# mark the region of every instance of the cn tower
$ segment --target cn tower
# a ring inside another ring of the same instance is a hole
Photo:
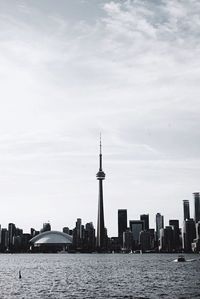
[[[100,145],[99,164],[99,170],[97,174],[96,175],[97,179],[99,182],[99,191],[98,206],[98,210],[97,229],[97,249],[101,251],[102,250],[105,248],[105,234],[104,217],[103,198],[103,181],[105,178],[105,174],[102,169],[102,153],[101,134],[100,137]]]

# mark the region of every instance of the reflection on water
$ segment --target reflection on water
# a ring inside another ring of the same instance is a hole
[[[0,254],[0,298],[43,298],[101,298],[200,298],[200,255],[184,255],[189,259],[195,258],[195,261],[187,263],[176,263],[172,262],[176,257],[176,255],[166,254],[145,254],[141,255],[127,254],[22,254]],[[21,269],[21,279],[19,279],[19,272]]]

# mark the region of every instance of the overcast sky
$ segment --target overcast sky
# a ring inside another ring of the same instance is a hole
[[[128,211],[128,219],[139,219],[140,214],[149,213],[151,226],[154,227],[155,215],[158,211],[165,216],[165,226],[169,220],[178,218],[182,224],[183,215],[182,200],[189,198],[193,217],[193,192],[200,191],[200,13],[200,2],[196,0],[132,0],[128,1],[90,0],[0,0],[0,196],[0,222],[4,228],[10,221],[27,231],[32,226],[39,230],[44,222],[50,221],[53,229],[61,230],[63,226],[74,227],[76,218],[82,218],[84,224],[92,221],[96,228],[98,195],[98,183],[95,176],[98,169],[99,135],[102,131],[103,151],[103,168],[106,174],[104,193],[105,223],[110,237],[117,234],[117,210],[125,207]]]

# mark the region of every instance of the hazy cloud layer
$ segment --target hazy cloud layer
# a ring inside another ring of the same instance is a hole
[[[39,229],[43,221],[51,220],[53,228],[60,228],[65,225],[73,226],[77,217],[82,217],[84,222],[92,220],[96,226],[98,185],[95,181],[95,174],[98,169],[98,140],[100,130],[103,136],[104,168],[107,175],[105,183],[105,216],[109,234],[115,234],[117,229],[117,208],[127,208],[129,218],[138,218],[141,213],[150,213],[152,226],[155,213],[160,212],[166,215],[166,225],[168,219],[178,217],[182,222],[182,199],[192,199],[192,192],[199,190],[200,159],[199,122],[200,103],[199,99],[200,57],[200,1],[175,0],[171,1],[63,1],[20,1],[0,0],[0,84],[1,88],[0,111],[0,191],[1,203],[0,222],[5,226],[9,220],[27,229],[32,225]]]

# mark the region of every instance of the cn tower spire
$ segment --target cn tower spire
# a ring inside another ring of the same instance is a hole
[[[99,161],[99,171],[102,171],[102,147],[101,136],[101,132],[100,134],[100,148]]]
[[[98,181],[99,181],[99,192],[98,207],[98,211],[97,230],[97,250],[101,251],[105,250],[105,242],[106,238],[104,222],[104,217],[103,198],[103,181],[105,178],[105,174],[102,169],[102,148],[101,133],[100,136],[100,145],[99,164],[99,170],[96,176]]]

